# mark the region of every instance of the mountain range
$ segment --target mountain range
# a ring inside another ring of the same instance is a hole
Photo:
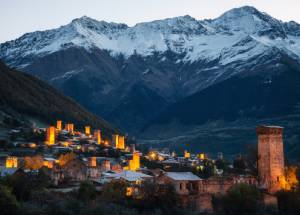
[[[286,150],[293,159],[299,151],[300,136],[298,131],[300,98],[299,93],[300,80],[300,25],[295,22],[282,22],[252,7],[246,6],[228,11],[215,19],[197,20],[189,16],[183,16],[136,24],[130,27],[125,24],[111,23],[95,20],[85,16],[74,20],[68,24],[52,30],[34,32],[25,34],[17,39],[0,44],[0,56],[8,65],[34,75],[46,81],[65,94],[72,97],[84,107],[131,134],[136,135],[141,142],[152,145],[165,146],[179,150],[186,148],[195,151],[203,150],[212,153],[223,151],[232,154],[242,151],[245,145],[255,143],[255,126],[259,124],[273,124],[286,126]]]

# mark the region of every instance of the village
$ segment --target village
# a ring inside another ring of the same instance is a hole
[[[203,152],[196,154],[191,153],[185,150],[182,157],[168,150],[150,149],[146,152],[139,151],[135,144],[127,144],[125,135],[113,134],[111,138],[103,138],[100,130],[85,126],[82,131],[76,129],[76,125],[58,120],[55,126],[44,128],[34,128],[32,132],[38,137],[45,137],[42,142],[22,142],[14,141],[13,146],[0,150],[0,177],[17,174],[21,172],[36,174],[42,169],[50,179],[52,192],[67,193],[79,188],[80,183],[87,180],[94,184],[99,193],[105,184],[118,181],[125,182],[126,186],[124,195],[129,198],[139,198],[140,190],[144,183],[150,182],[162,186],[172,186],[179,197],[182,207],[189,207],[199,211],[212,211],[212,196],[219,193],[224,193],[233,186],[237,184],[246,184],[259,188],[264,196],[264,201],[269,204],[276,204],[275,193],[283,189],[288,190],[297,185],[297,181],[286,177],[284,161],[283,142],[283,128],[276,126],[260,126],[256,128],[258,139],[257,156],[258,160],[253,164],[258,169],[252,170],[246,166],[242,157],[237,157],[233,164],[226,162],[221,152],[215,159],[209,157]],[[10,132],[16,136],[22,131],[14,129]]]

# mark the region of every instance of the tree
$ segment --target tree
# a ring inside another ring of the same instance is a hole
[[[198,171],[197,175],[198,175],[202,178],[208,178],[214,175],[215,173],[215,166],[212,162],[208,160],[204,160],[203,163],[203,168],[200,168]]]
[[[279,213],[282,215],[296,215],[300,214],[300,193],[294,190],[290,191],[286,191],[282,190],[277,193],[277,197]]]
[[[43,158],[39,155],[31,157],[25,157],[24,160],[24,164],[26,169],[35,170],[37,170],[43,167]]]
[[[8,150],[7,149],[12,147],[13,146],[9,144],[8,141],[4,140],[0,140],[0,148],[3,148],[4,150]]]
[[[263,205],[263,200],[261,192],[254,186],[249,185],[245,184],[239,184],[230,188],[225,195],[214,195],[212,201],[214,210],[219,214],[234,215],[251,215],[258,214]]]
[[[215,165],[217,169],[222,169],[223,171],[227,171],[228,169],[228,165],[229,165],[228,161],[227,161],[223,159],[218,159],[217,161],[216,159]]]
[[[236,173],[240,174],[244,174],[246,169],[246,162],[242,156],[238,156],[234,161],[233,166]]]
[[[164,211],[168,210],[170,213],[171,209],[176,209],[179,205],[179,198],[175,191],[174,187],[171,185],[160,185],[156,183],[146,181],[141,185],[140,190],[140,194],[138,198],[137,197],[137,202],[136,206],[140,208],[149,210],[153,211],[153,208],[159,209]]]
[[[291,190],[292,190],[296,189],[298,184],[297,173],[297,167],[295,166],[288,166],[285,172],[286,185],[286,189]]]
[[[11,192],[8,188],[8,187],[0,185],[0,211],[1,215],[10,215],[17,214],[17,213],[19,206],[18,202],[17,202],[16,198]]]
[[[102,191],[102,195],[103,199],[112,202],[121,202],[125,200],[126,196],[126,190],[129,185],[127,182],[123,181],[112,181],[109,183],[107,183],[103,185]]]
[[[76,158],[76,154],[72,152],[64,154],[63,154],[59,156],[59,164],[60,166],[64,166],[69,162],[75,159]]]
[[[32,174],[31,172],[27,173],[24,172],[20,170],[13,175],[7,176],[3,178],[2,177],[1,184],[9,187],[12,188],[12,193],[16,196],[17,200],[25,201],[30,200],[32,192],[39,191],[44,191],[46,187],[50,186],[49,185],[50,179],[43,171],[39,171],[39,173],[37,174]]]
[[[247,166],[253,175],[257,176],[258,174],[258,170],[257,166],[258,160],[258,150],[257,145],[253,146],[252,144],[247,147],[246,161],[247,165]]]
[[[94,200],[96,197],[96,189],[94,185],[89,181],[85,181],[80,184],[80,187],[78,191],[78,198],[83,201],[86,202],[92,200]]]

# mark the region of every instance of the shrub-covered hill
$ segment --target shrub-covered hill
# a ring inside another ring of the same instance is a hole
[[[32,119],[48,124],[55,123],[56,119],[61,119],[67,122],[72,122],[81,127],[88,124],[94,128],[98,128],[102,130],[105,136],[110,134],[116,130],[109,125],[109,124],[102,119],[89,112],[82,107],[70,98],[64,95],[46,83],[32,76],[10,68],[0,61],[0,112],[7,117],[11,117],[16,120],[23,121],[28,121],[28,119]]]

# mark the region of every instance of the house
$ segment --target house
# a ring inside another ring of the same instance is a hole
[[[86,164],[82,161],[78,159],[74,159],[63,166],[55,165],[50,173],[51,178],[56,185],[63,181],[63,180],[68,179],[72,181],[82,181],[87,179],[87,168]]]
[[[190,172],[166,172],[166,173],[158,177],[158,183],[163,184],[169,184],[173,185],[177,194],[182,195],[187,195],[197,193],[199,192],[199,183],[202,179]]]

